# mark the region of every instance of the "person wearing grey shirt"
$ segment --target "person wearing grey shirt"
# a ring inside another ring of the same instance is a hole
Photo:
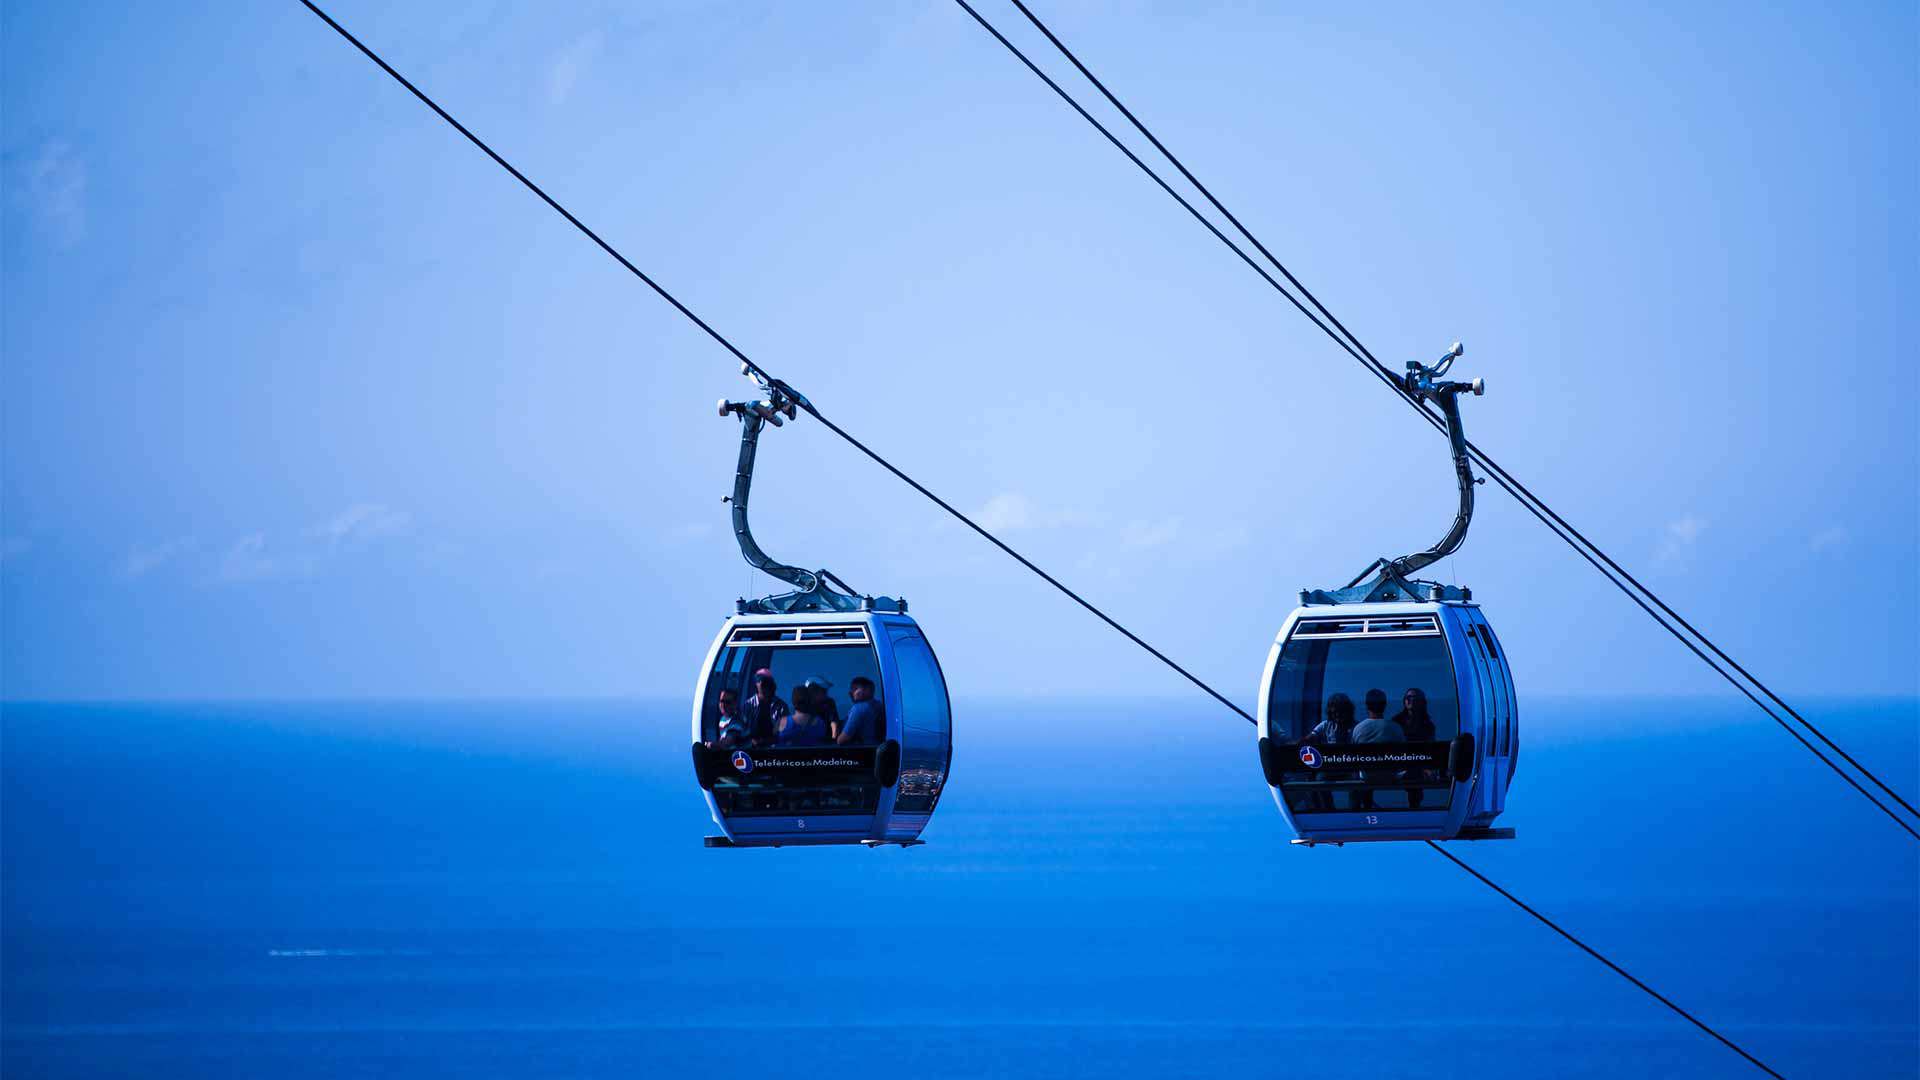
[[[1364,694],[1367,717],[1356,725],[1353,732],[1353,742],[1360,743],[1399,742],[1406,741],[1405,733],[1398,723],[1384,717],[1387,700],[1385,693],[1379,689],[1370,689]]]
[[[1387,700],[1385,692],[1377,688],[1368,690],[1364,697],[1367,718],[1359,722],[1353,730],[1353,742],[1360,743],[1405,742],[1406,736],[1399,723],[1384,717]],[[1363,787],[1354,792],[1354,809],[1374,809],[1373,788]],[[1363,771],[1358,777],[1364,782],[1372,778]]]

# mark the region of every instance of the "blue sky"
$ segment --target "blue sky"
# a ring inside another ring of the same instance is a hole
[[[763,591],[732,548],[724,513],[737,432],[710,404],[747,388],[725,355],[290,0],[181,10],[78,3],[5,8],[0,446],[0,692],[9,698],[681,695],[734,596]],[[1916,17],[1910,5],[1558,9],[1056,3],[1038,10],[1381,357],[1430,359],[1457,336],[1490,393],[1465,405],[1472,437],[1763,677],[1807,699],[1914,692],[1920,641],[1920,424],[1905,356],[1915,344]],[[336,16],[729,336],[865,440],[1207,678],[1249,700],[1271,635],[1301,587],[1340,584],[1373,557],[1423,546],[1446,527],[1453,497],[1442,445],[949,4],[387,4],[339,0]],[[755,521],[770,552],[912,600],[959,691],[980,695],[1186,696],[1181,683],[815,425],[802,421],[765,441]],[[1441,570],[1484,599],[1529,693],[1731,693],[1504,496],[1487,488],[1467,548]],[[1023,44],[1044,47],[1008,5],[982,8]]]

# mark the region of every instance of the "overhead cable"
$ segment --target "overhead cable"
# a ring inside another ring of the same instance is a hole
[[[380,57],[311,0],[299,0],[308,9],[485,154],[754,373],[773,383],[785,386],[729,340],[638,267]],[[917,491],[1175,672],[1250,723],[1255,722],[1252,715],[1090,602],[942,498],[938,496],[828,418],[802,396],[795,401],[824,426]]]
[[[754,372],[766,375],[762,369],[709,324],[705,322],[482,141],[310,0],[299,1],[481,150]],[[1244,719],[1254,720],[1250,714],[1083,598],[831,421],[808,403],[805,407],[822,424],[1088,610]],[[1431,841],[1431,847],[1582,949],[1776,1078],[1780,1075],[1733,1042],[1633,976],[1606,957]]]
[[[1307,288],[1021,0],[1009,0],[1226,220],[1301,294],[1297,298],[1023,52],[966,0],[955,0],[964,11],[1110,143],[1343,350],[1415,410],[1436,430],[1445,433],[1445,422],[1407,392],[1394,374]],[[1909,813],[1920,819],[1912,805],[1716,645],[1470,440],[1469,452],[1508,493],[1631,600],[1817,758],[1913,838],[1920,841],[1920,832],[1819,750],[1757,696],[1659,613],[1664,612]]]
[[[1778,1072],[1711,1026],[1587,944],[1575,935],[1432,840],[1425,840],[1426,845],[1526,913],[1653,998],[1738,1054],[1756,1067],[1779,1080],[1784,1080]]]

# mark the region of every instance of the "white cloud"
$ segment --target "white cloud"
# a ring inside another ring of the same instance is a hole
[[[1688,514],[1668,524],[1664,529],[1661,541],[1654,554],[1655,564],[1669,565],[1680,561],[1690,553],[1708,523],[1694,514]]]
[[[122,577],[128,580],[136,580],[192,551],[197,544],[190,538],[179,538],[158,544],[136,546],[123,561],[120,572]]]
[[[1810,539],[1810,547],[1812,551],[1818,552],[1842,545],[1851,537],[1848,531],[1844,526],[1832,526],[1813,535]]]
[[[1002,493],[991,497],[982,509],[974,515],[974,520],[982,527],[989,530],[1011,530],[1029,527],[1033,516],[1031,509],[1025,497],[1014,493]]]
[[[1193,546],[1203,553],[1218,555],[1237,550],[1249,544],[1252,539],[1251,530],[1244,525],[1228,525],[1208,530],[1200,542]]]
[[[409,524],[408,515],[379,504],[361,503],[348,508],[313,530],[318,534],[327,538],[331,546],[356,545],[377,538],[405,533]]]
[[[208,581],[219,584],[236,584],[309,577],[378,540],[408,533],[412,521],[407,513],[371,502],[355,504],[280,543],[270,542],[267,531],[255,531],[239,537],[220,555]],[[135,554],[126,565],[127,575],[134,578],[198,547],[189,541],[170,551],[168,545]]]
[[[565,103],[581,76],[599,54],[603,41],[602,32],[595,30],[582,35],[559,54],[548,74],[548,103],[558,106]]]
[[[1137,576],[1149,561],[1159,558],[1153,552],[1181,541],[1183,527],[1181,518],[1170,517],[1154,520],[1132,520],[1114,529],[1098,529],[1088,536],[1086,548],[1074,564],[1084,573],[1115,579]]]
[[[257,532],[242,537],[231,546],[223,557],[215,578],[222,583],[240,583],[261,581],[281,576],[288,566],[287,561],[267,553],[265,533]]]
[[[60,247],[70,247],[84,239],[87,229],[86,193],[88,173],[85,163],[68,143],[58,138],[47,141],[22,170],[23,174],[15,185],[18,200]]]
[[[1167,518],[1155,522],[1137,521],[1128,523],[1121,529],[1120,540],[1123,547],[1134,549],[1152,549],[1162,547],[1177,539],[1181,530],[1181,523],[1179,518]]]
[[[1025,496],[1016,492],[1006,492],[992,496],[979,511],[972,515],[974,521],[989,531],[1006,531],[1083,526],[1095,523],[1091,516],[1080,512],[1049,506],[1043,507],[1037,506]]]

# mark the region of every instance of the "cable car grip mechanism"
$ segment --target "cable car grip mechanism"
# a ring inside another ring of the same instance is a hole
[[[1429,549],[1394,559],[1382,558],[1376,560],[1345,586],[1336,590],[1301,590],[1302,605],[1367,602],[1471,600],[1470,589],[1414,579],[1412,575],[1456,551],[1463,542],[1471,522],[1474,505],[1474,487],[1485,480],[1474,477],[1457,400],[1463,392],[1477,396],[1485,393],[1485,380],[1449,381],[1444,378],[1465,349],[1458,340],[1432,365],[1409,360],[1397,385],[1410,399],[1423,406],[1428,402],[1438,405],[1443,416],[1459,492],[1458,512],[1446,534]]]
[[[800,410],[818,414],[809,400],[782,380],[771,377],[748,364],[742,364],[742,374],[753,380],[764,396],[757,400],[718,401],[717,410],[719,417],[737,416],[741,424],[741,442],[732,493],[721,501],[730,503],[733,531],[745,561],[761,571],[796,587],[792,592],[753,599],[740,598],[736,605],[739,614],[784,614],[800,612],[906,611],[905,601],[883,596],[860,595],[829,570],[811,571],[777,561],[767,554],[753,537],[747,514],[759,436],[766,425],[782,427],[786,420],[796,419]]]

